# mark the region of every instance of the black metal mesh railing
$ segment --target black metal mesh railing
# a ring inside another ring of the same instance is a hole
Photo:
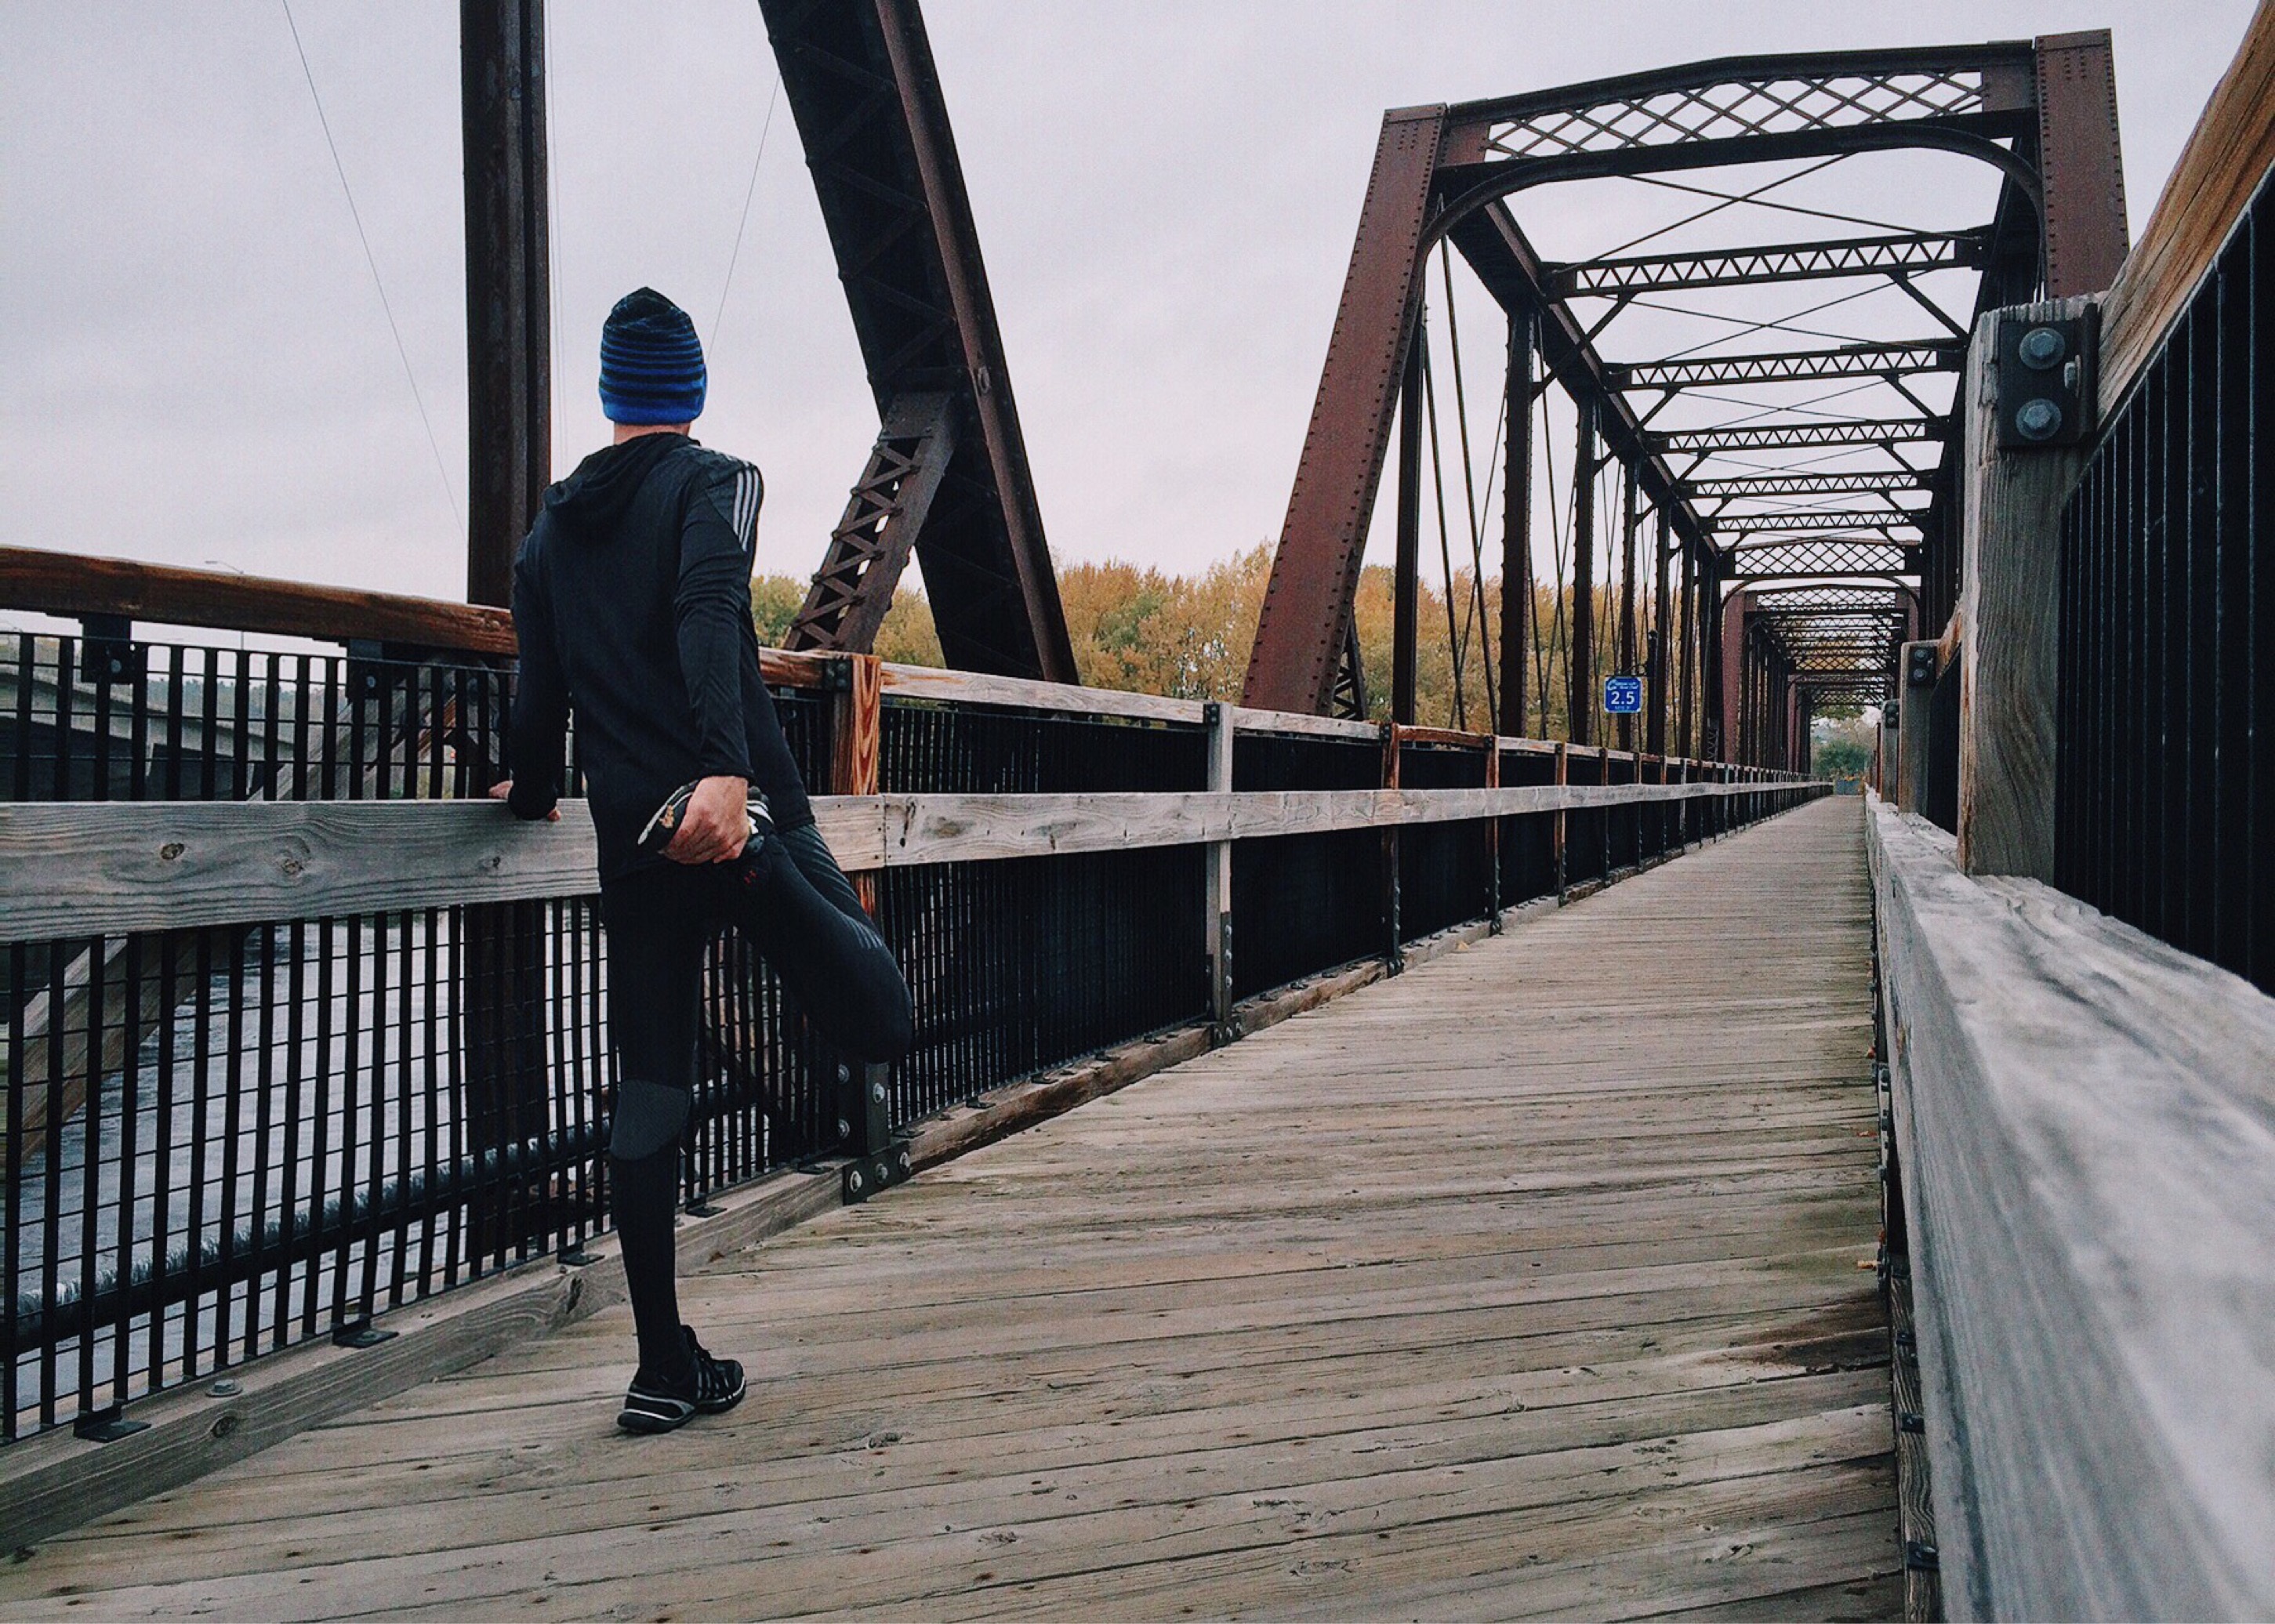
[[[1425,824],[1402,830],[1398,839],[1402,937],[1412,940],[1486,915],[1492,909],[1493,824],[1490,820]],[[1409,742],[1401,745],[1400,785],[1405,789],[1484,788],[1486,765],[1483,749]]]
[[[1233,986],[1236,996],[1245,997],[1387,950],[1388,929],[1383,836],[1372,829],[1362,829],[1240,842],[1232,851]],[[1235,742],[1233,786],[1236,791],[1372,789],[1382,784],[1385,746],[1380,741],[1292,734],[1242,733]]]
[[[297,1341],[353,1332],[374,1316],[528,1258],[572,1250],[605,1224],[610,1060],[606,950],[594,894],[39,940],[0,932],[0,1049],[5,1091],[0,1161],[0,1440],[103,1415],[123,1403]],[[440,799],[480,796],[500,774],[507,675],[494,664],[22,636],[0,644],[0,800]],[[1150,1032],[1211,1017],[1202,844],[887,867],[875,881],[880,921],[916,993],[917,1044],[890,1079],[890,1122],[903,1125],[1008,1081]],[[1394,916],[1405,940],[1484,917],[1495,903],[1493,829],[1500,828],[1503,904],[1557,888],[1553,812],[1241,841],[1232,850],[1234,992],[1243,997],[1391,949]],[[879,714],[880,789],[889,794],[1024,795],[1204,790],[1209,731],[1197,723],[888,697]],[[775,978],[736,937],[724,933],[711,948],[699,1079],[682,1183],[689,1202],[848,1144],[835,1076]],[[1383,740],[1260,731],[1236,738],[1235,789],[1373,790],[1384,782]],[[828,787],[842,695],[803,686],[775,694],[787,734],[809,784]],[[1414,789],[1483,785],[1484,748],[1408,741],[1401,775]],[[1545,782],[1553,756],[1504,751],[1505,782]]]
[[[2275,208],[2264,181],[2204,279],[2107,425],[2067,502],[2062,523],[2056,804],[2057,882],[2066,890],[2133,925],[2275,991],[2275,548],[2268,540],[2275,501]]]

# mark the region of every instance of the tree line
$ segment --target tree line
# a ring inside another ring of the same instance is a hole
[[[1238,699],[1272,565],[1272,548],[1260,545],[1188,576],[1115,561],[1061,565],[1060,592],[1078,667],[1089,686],[1198,699]],[[1489,575],[1479,590],[1470,571],[1456,571],[1450,594],[1425,581],[1419,586],[1416,720],[1425,724],[1484,730],[1500,709],[1497,691],[1501,580]],[[1534,644],[1526,729],[1535,736],[1566,737],[1568,688],[1568,648],[1573,596],[1542,585],[1534,588]],[[1363,570],[1355,610],[1371,712],[1377,720],[1388,720],[1393,646],[1394,571],[1379,564]],[[889,661],[935,666],[943,663],[929,608],[919,588],[904,583],[882,623],[874,652]],[[767,575],[753,580],[754,616],[761,642],[779,646],[805,594],[805,582],[788,575]],[[1598,592],[1595,639],[1599,677],[1617,669],[1616,589]]]

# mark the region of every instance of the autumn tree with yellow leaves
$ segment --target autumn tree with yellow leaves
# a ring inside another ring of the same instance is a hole
[[[1238,699],[1272,564],[1272,549],[1260,545],[1188,577],[1117,561],[1063,565],[1059,572],[1060,593],[1078,668],[1088,686],[1198,699]],[[1445,592],[1425,581],[1419,587],[1416,716],[1422,723],[1482,730],[1501,707],[1488,708],[1488,686],[1497,681],[1501,580],[1488,576],[1479,593],[1469,571],[1455,573],[1450,622]],[[1537,638],[1526,728],[1535,736],[1564,737],[1568,716],[1565,659],[1571,597],[1539,585],[1533,594]],[[1372,713],[1387,720],[1393,638],[1394,576],[1385,566],[1363,570],[1355,610]],[[942,660],[928,604],[912,582],[904,582],[883,623],[874,652],[888,661],[937,667]],[[753,581],[754,616],[761,642],[780,645],[805,593],[805,584],[790,576],[762,576]],[[1599,674],[1609,674],[1616,651],[1614,594],[1599,592],[1596,635]],[[1455,675],[1456,648],[1462,650],[1459,684]]]

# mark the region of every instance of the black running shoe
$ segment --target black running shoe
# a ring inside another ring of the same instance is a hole
[[[676,1430],[699,1415],[718,1414],[730,1409],[741,1401],[747,1389],[743,1367],[736,1360],[714,1358],[699,1343],[692,1327],[682,1326],[682,1333],[692,1360],[692,1373],[681,1381],[667,1382],[638,1373],[629,1387],[616,1423],[623,1431],[653,1435]]]
[[[689,803],[700,781],[690,781],[668,796],[642,830],[637,842],[641,850],[661,856],[680,829]],[[746,797],[747,841],[761,841],[775,829],[770,810],[762,793],[752,787]]]

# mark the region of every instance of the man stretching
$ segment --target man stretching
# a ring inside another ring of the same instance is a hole
[[[712,1356],[678,1317],[673,1235],[684,1133],[696,1075],[704,949],[728,923],[764,956],[825,1042],[860,1061],[892,1061],[907,1051],[912,1034],[911,996],[892,956],[820,837],[760,670],[749,590],[761,478],[754,466],[700,447],[688,434],[705,401],[707,369],[690,318],[665,297],[644,287],[616,303],[602,330],[599,391],[616,438],[551,489],[517,560],[512,608],[520,654],[510,738],[513,778],[492,789],[522,819],[556,817],[571,708],[596,835],[617,1083],[609,1152],[613,1204],[640,1357],[617,1422],[626,1431],[658,1433],[735,1406],[745,1392],[740,1363]]]

